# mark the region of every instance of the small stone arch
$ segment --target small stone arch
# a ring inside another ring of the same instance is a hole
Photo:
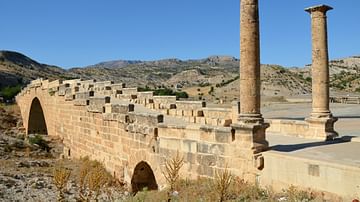
[[[134,169],[133,175],[131,179],[131,183],[132,191],[134,194],[138,192],[138,191],[142,191],[145,188],[147,188],[147,190],[157,190],[158,188],[154,174],[149,164],[144,161],[142,161],[138,163]]]
[[[47,135],[48,133],[47,127],[44,114],[43,109],[41,105],[40,100],[36,97],[35,97],[32,102],[30,108],[29,116],[28,121],[28,127],[27,134],[36,134]]]

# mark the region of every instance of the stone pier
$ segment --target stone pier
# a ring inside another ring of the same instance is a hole
[[[328,55],[327,32],[327,22],[326,11],[333,9],[329,6],[325,5],[321,5],[317,6],[313,6],[304,10],[311,14],[312,40],[312,112],[309,118],[305,119],[309,123],[309,127],[312,128],[318,138],[329,140],[333,139],[335,137],[339,135],[334,130],[334,124],[337,120],[337,118],[333,117],[330,111],[329,106],[329,76]]]
[[[261,85],[260,74],[260,64],[259,23],[258,0],[241,0],[240,17],[240,112],[238,116],[237,122],[232,125],[235,132],[235,141],[238,146],[238,152],[241,157],[247,159],[248,171],[253,174],[256,173],[256,168],[261,170],[263,166],[263,159],[260,153],[268,148],[268,143],[265,139],[265,129],[269,126],[264,121],[260,111],[260,89]],[[249,176],[249,181],[252,176]]]

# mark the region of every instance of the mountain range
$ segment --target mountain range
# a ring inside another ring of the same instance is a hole
[[[163,86],[171,88],[180,88],[184,90],[188,90],[192,96],[196,96],[216,99],[225,98],[231,99],[236,98],[239,87],[239,60],[233,57],[225,56],[212,56],[207,58],[190,60],[168,59],[153,61],[140,61],[118,60],[103,62],[86,67],[66,69],[52,65],[42,64],[20,53],[11,51],[0,51],[0,89],[6,86],[25,85],[30,81],[39,77],[52,80],[59,79],[71,79],[75,78],[103,80],[109,80],[126,83],[130,87],[147,86],[153,88]],[[272,96],[280,95],[285,96],[291,96],[311,93],[311,70],[310,66],[291,68],[286,68],[279,65],[261,65],[262,94]],[[348,93],[351,92],[360,92],[360,56],[349,57],[330,61],[329,65],[330,69],[331,91]]]

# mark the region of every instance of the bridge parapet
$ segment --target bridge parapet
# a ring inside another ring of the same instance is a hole
[[[152,92],[138,92],[136,88],[126,88],[126,85],[122,83],[116,84],[114,82],[110,81],[97,82],[96,80],[87,80],[75,79],[62,81],[60,80],[51,81],[40,79],[38,79],[31,82],[32,83],[19,94],[30,93],[30,89],[35,88],[42,87],[43,90],[47,90],[50,95],[64,96],[66,101],[73,101],[74,106],[85,106],[90,105],[90,97],[109,97],[113,100],[121,100],[134,103],[135,104],[140,104],[148,108],[158,111],[163,114],[180,118],[190,123],[204,124],[218,126],[230,126],[235,113],[229,109],[223,108],[206,108],[206,102],[200,101],[178,101],[175,96],[154,96]],[[100,113],[105,107],[99,104],[90,106],[89,111]],[[100,98],[95,98],[96,100]]]

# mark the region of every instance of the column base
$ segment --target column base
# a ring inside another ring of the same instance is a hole
[[[339,119],[337,118],[332,116],[331,112],[326,114],[324,113],[312,113],[310,117],[305,119],[306,123],[307,121],[309,125],[309,130],[308,132],[310,137],[310,135],[318,139],[320,139],[328,141],[329,140],[333,140],[340,135],[334,130],[334,123]]]
[[[233,124],[231,126],[235,131],[235,138],[234,142],[242,149],[250,150],[252,154],[256,154],[266,150],[268,149],[268,142],[266,141],[265,134],[265,130],[269,127],[269,123],[264,123],[263,120],[257,123],[241,122]]]
[[[239,114],[237,120],[238,120],[238,124],[243,125],[248,124],[252,124],[254,125],[259,124],[263,124],[264,122],[264,118],[263,120],[262,114]]]
[[[264,167],[264,158],[261,152],[266,151],[269,145],[265,138],[265,130],[269,127],[269,123],[253,124],[244,124],[240,122],[230,125],[235,132],[234,140],[231,145],[232,149],[232,154],[235,159],[238,158],[243,159],[244,165],[239,165],[240,171],[239,175],[245,178],[249,182],[256,182],[256,177],[259,173],[259,170],[262,170]]]

